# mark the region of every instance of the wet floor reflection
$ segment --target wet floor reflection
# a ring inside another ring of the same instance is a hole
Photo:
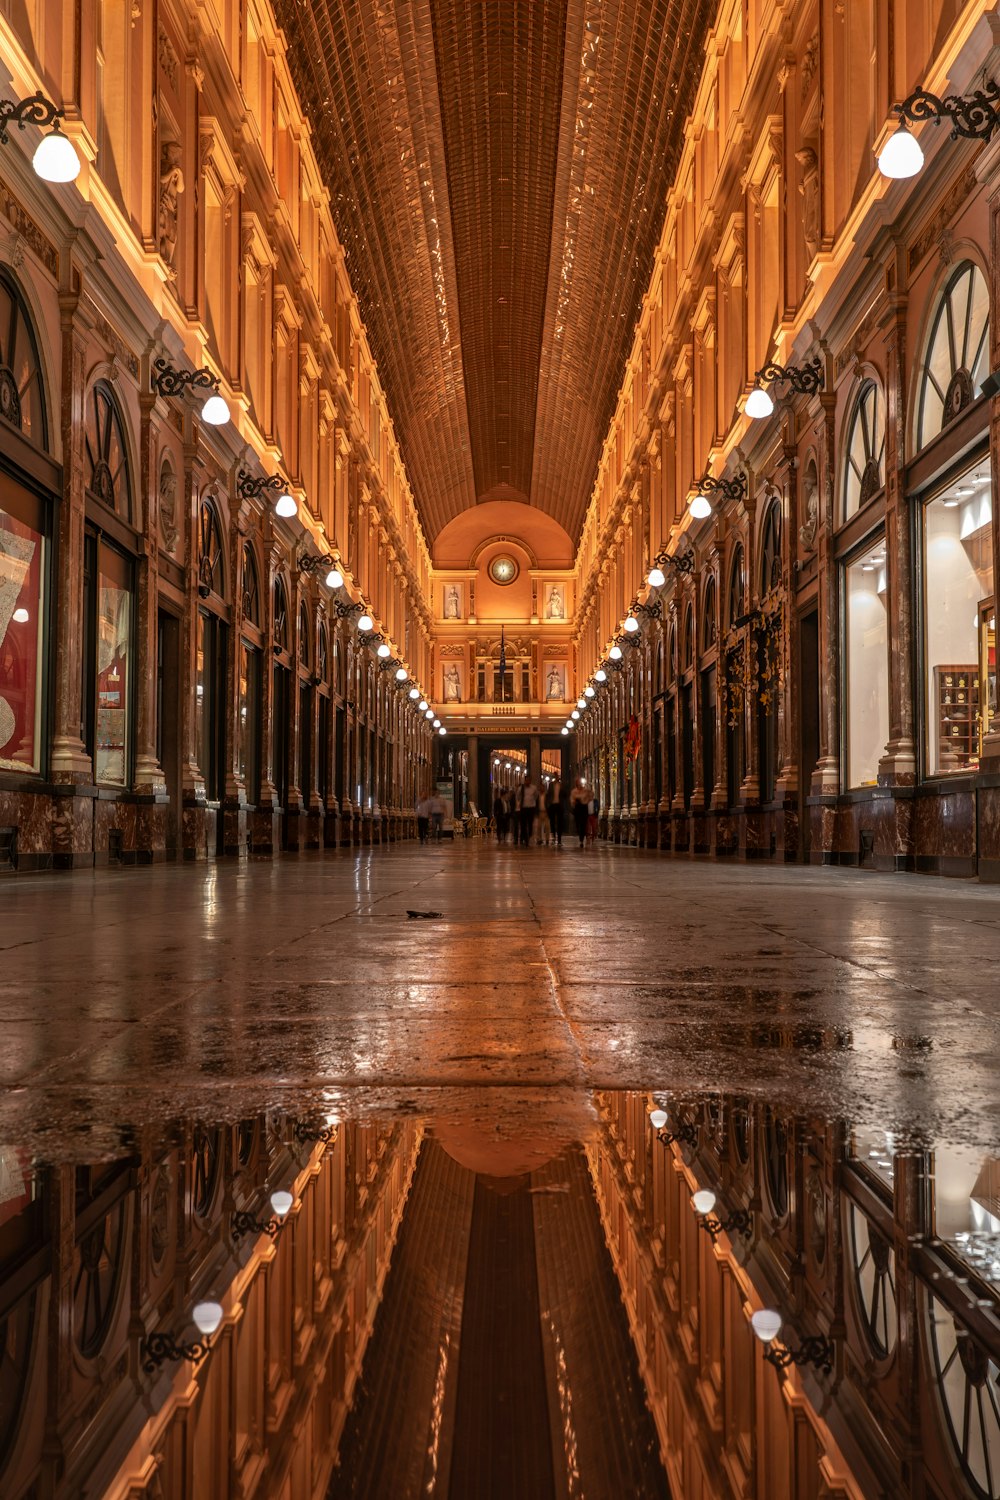
[[[0,1147],[0,1494],[215,1500],[227,1495],[521,1497],[896,1496],[1000,1498],[1000,1158],[964,1145],[797,1114],[731,1094],[687,1099],[616,1090],[581,1098],[566,1112],[486,1109],[441,1119],[403,1111],[372,1117],[266,1115],[229,1124],[177,1118],[129,1130],[98,1160],[43,1160],[13,1143]]]

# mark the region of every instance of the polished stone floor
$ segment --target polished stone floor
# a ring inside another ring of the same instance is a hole
[[[176,866],[11,880],[0,887],[1,1134],[36,1148],[91,1151],[129,1124],[188,1109],[226,1119],[266,1107],[322,1107],[352,1113],[407,1109],[457,1124],[490,1122],[498,1145],[508,1139],[529,1156],[533,1131],[547,1143],[578,1138],[595,1088],[664,1088],[680,1096],[729,1089],[899,1132],[932,1132],[975,1146],[995,1143],[1000,1115],[996,1067],[1000,1034],[1000,899],[994,889],[960,882],[854,872],[674,861],[627,849],[562,850],[445,843],[236,865]]]

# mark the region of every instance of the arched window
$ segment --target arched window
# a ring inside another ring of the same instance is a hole
[[[319,635],[318,664],[317,673],[320,683],[329,686],[330,674],[329,633],[324,622],[320,627]]]
[[[132,490],[127,446],[123,424],[116,402],[107,384],[100,380],[93,387],[88,405],[85,434],[85,446],[87,466],[87,488],[92,495],[128,522],[132,523]]]
[[[884,398],[878,382],[869,379],[863,383],[855,402],[848,429],[843,492],[843,518],[844,522],[866,505],[882,490],[885,480],[885,421]]]
[[[694,613],[693,608],[689,603],[685,616],[683,636],[683,665],[682,670],[686,670],[693,665],[695,646]]]
[[[0,268],[0,415],[43,450],[48,448],[47,419],[41,370],[36,337],[28,309],[16,282]]]
[[[308,670],[311,663],[311,642],[310,638],[311,630],[309,613],[306,605],[303,600],[300,604],[299,618],[298,663],[303,669]]]
[[[983,274],[973,262],[963,262],[949,279],[936,313],[920,371],[916,443],[919,450],[934,438],[981,394],[983,381],[988,372],[989,344],[989,291]]]
[[[779,501],[775,500],[768,507],[764,521],[761,546],[761,595],[765,596],[781,583],[781,509]]]
[[[927,1294],[928,1335],[930,1340],[935,1390],[946,1421],[953,1448],[971,1492],[982,1500],[997,1500],[1000,1495],[1000,1414],[994,1393],[1000,1381],[1000,1366],[994,1354],[962,1323],[948,1303]]]
[[[207,598],[213,593],[222,598],[225,592],[224,569],[224,551],[217,509],[210,497],[201,501],[199,520],[199,578],[198,593],[203,598]]]
[[[714,575],[710,575],[705,586],[703,602],[703,615],[702,634],[703,650],[708,651],[714,648],[717,640],[718,630],[717,591]]]
[[[275,649],[282,652],[289,652],[289,638],[287,593],[283,579],[280,574],[275,579],[273,593],[273,636]]]
[[[243,548],[242,591],[242,603],[244,620],[256,627],[260,627],[260,601],[259,578],[254,552],[250,543],[245,543]]]
[[[744,551],[742,544],[739,544],[734,553],[730,570],[727,600],[727,624],[730,629],[735,627],[737,620],[741,619],[745,611],[745,574]]]
[[[673,685],[676,674],[676,630],[672,627],[668,635],[665,668],[665,684],[668,688]]]

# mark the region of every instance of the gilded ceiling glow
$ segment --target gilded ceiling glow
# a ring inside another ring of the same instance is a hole
[[[350,0],[277,0],[277,19],[289,41],[288,59],[308,115],[353,284],[425,530],[431,543],[447,523],[485,498],[528,499],[577,539],[648,281],[715,0],[637,0],[612,8],[602,0],[561,0],[469,6],[465,0],[395,0],[380,6],[358,6]]]

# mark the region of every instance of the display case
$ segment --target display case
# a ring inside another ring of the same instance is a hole
[[[942,770],[956,770],[966,767],[978,767],[980,748],[980,682],[978,664],[937,665],[934,670],[936,711],[940,746],[939,763]]]

